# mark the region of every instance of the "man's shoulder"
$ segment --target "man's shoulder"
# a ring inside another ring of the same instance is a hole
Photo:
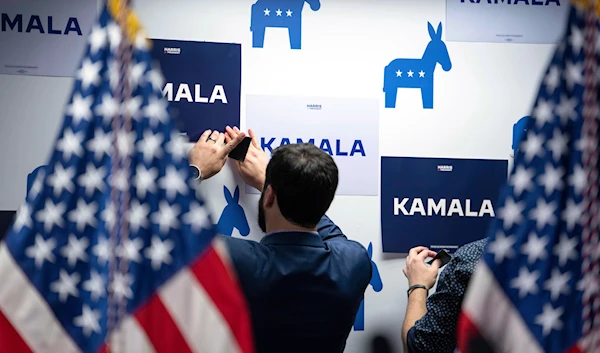
[[[460,258],[463,262],[478,262],[483,254],[489,238],[484,238],[464,245],[455,252],[454,257]]]

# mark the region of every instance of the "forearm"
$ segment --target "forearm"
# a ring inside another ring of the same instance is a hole
[[[414,326],[416,321],[420,319],[425,315],[427,311],[426,306],[427,295],[428,291],[418,288],[413,290],[408,299],[408,303],[404,321],[402,329],[402,337],[404,344],[405,348],[405,352],[407,352],[407,339],[408,331]]]

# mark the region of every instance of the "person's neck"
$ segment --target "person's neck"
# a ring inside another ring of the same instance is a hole
[[[296,224],[290,222],[284,219],[274,220],[271,222],[267,222],[266,226],[267,234],[275,232],[284,231],[289,231],[310,232],[315,232],[317,227],[309,228],[303,227]]]

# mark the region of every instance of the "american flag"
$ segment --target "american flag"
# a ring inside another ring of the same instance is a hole
[[[518,149],[513,170],[500,198],[498,216],[490,227],[489,242],[482,260],[471,280],[463,305],[458,330],[458,348],[462,353],[491,351],[502,352],[599,352],[600,302],[600,249],[598,239],[598,105],[596,66],[600,42],[596,42],[599,23],[595,14],[573,6],[570,11],[566,34],[557,49],[543,80],[525,136]]]
[[[90,34],[86,52],[78,71],[57,140],[49,158],[47,173],[38,175],[0,249],[0,352],[158,352],[235,352],[250,353],[254,351],[248,309],[223,245],[216,238],[213,224],[189,174],[187,156],[188,148],[171,120],[161,91],[164,80],[159,68],[151,61],[148,42],[139,35],[134,41],[124,33],[106,6]]]

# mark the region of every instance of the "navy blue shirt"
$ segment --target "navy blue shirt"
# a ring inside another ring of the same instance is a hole
[[[428,298],[426,303],[427,311],[425,315],[417,321],[407,334],[407,345],[409,353],[452,353],[456,347],[456,329],[463,299],[470,279],[484,251],[487,242],[487,238],[464,245],[459,248],[445,268],[441,272],[435,293]]]
[[[354,322],[356,314],[371,276],[371,261],[365,248],[359,243],[347,239],[339,228],[325,215],[318,224],[318,232],[279,232],[266,235],[260,243],[232,237],[225,237],[242,288],[249,304],[257,353],[330,353],[343,352],[347,338]]]

